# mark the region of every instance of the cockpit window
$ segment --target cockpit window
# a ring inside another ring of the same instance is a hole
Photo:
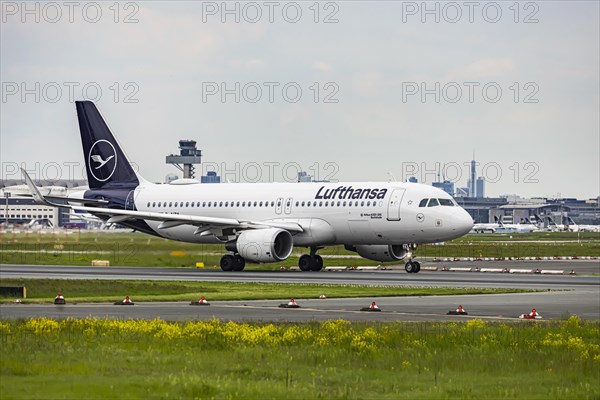
[[[437,199],[433,198],[429,200],[428,207],[434,207],[439,205],[439,203]]]
[[[427,198],[423,199],[422,199],[419,204],[419,207],[426,207],[428,200]]]
[[[443,206],[454,206],[454,205],[451,199],[447,199],[442,198],[438,199],[440,205]]]

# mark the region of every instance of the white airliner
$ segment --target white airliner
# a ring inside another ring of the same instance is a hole
[[[304,183],[267,183],[201,184],[195,179],[180,179],[167,184],[152,184],[136,174],[94,104],[88,101],[77,101],[76,106],[90,189],[62,199],[69,202],[67,207],[95,215],[109,223],[118,223],[145,233],[175,240],[196,243],[221,243],[230,253],[221,257],[220,266],[225,271],[242,271],[246,262],[260,263],[277,262],[289,257],[294,246],[305,247],[310,251],[299,259],[299,268],[304,271],[322,270],[323,260],[316,252],[326,246],[341,245],[365,258],[382,262],[406,259],[406,272],[419,272],[420,264],[412,259],[418,244],[440,242],[458,238],[469,232],[473,225],[473,218],[442,190],[422,184],[393,182]],[[23,170],[26,181],[36,202],[54,206],[66,206],[55,202],[59,198],[44,197]]]
[[[501,225],[497,216],[494,216],[495,223],[477,223],[473,225],[471,232],[476,233],[484,233],[488,232],[491,233],[495,233],[501,226]]]
[[[566,217],[566,224],[556,224],[552,217],[548,216],[549,226],[550,231],[565,232],[600,232],[600,225],[586,225],[576,224],[574,220],[570,217]]]

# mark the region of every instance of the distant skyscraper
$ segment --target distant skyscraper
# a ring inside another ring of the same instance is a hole
[[[472,197],[476,197],[476,162],[474,159],[471,162],[470,177],[468,184],[469,190],[469,196]]]
[[[476,196],[474,197],[481,198],[485,197],[485,191],[484,187],[485,185],[485,181],[484,177],[478,177],[476,183]]]

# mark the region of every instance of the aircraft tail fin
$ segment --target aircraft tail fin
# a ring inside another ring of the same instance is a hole
[[[140,182],[130,163],[93,102],[89,101],[76,101],[76,106],[87,174],[90,189],[109,188],[132,188],[138,186]]]

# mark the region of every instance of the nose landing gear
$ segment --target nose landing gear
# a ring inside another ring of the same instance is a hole
[[[405,264],[405,269],[407,273],[417,273],[420,271],[421,265],[418,261],[413,261],[413,253],[417,248],[417,244],[409,244],[405,247],[407,250],[406,257],[405,257],[407,260]]]

